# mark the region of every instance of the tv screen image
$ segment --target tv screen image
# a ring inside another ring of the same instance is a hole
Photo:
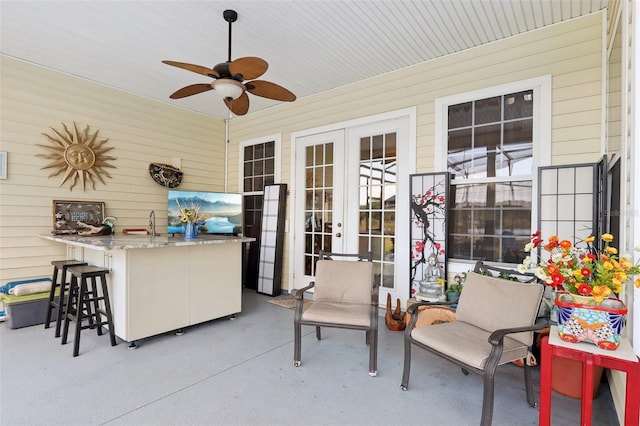
[[[180,220],[181,216],[179,206],[190,209],[197,208],[200,219],[197,223],[199,233],[236,235],[242,233],[243,215],[242,203],[243,199],[242,194],[217,192],[186,191],[168,190],[168,233],[184,233],[184,227]]]

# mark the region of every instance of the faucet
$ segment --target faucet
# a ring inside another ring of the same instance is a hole
[[[155,212],[152,210],[151,209],[149,216],[149,230],[151,231],[151,235],[154,237],[156,236],[155,223]]]

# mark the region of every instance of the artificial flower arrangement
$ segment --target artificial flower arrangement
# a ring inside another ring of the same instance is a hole
[[[178,199],[176,199],[176,203],[177,203],[180,214],[180,220],[182,224],[191,223],[195,223],[202,219],[199,214],[200,206],[196,204],[193,204],[189,207],[183,207]]]
[[[525,246],[525,251],[530,252],[541,245],[551,255],[546,262],[541,262],[535,266],[535,275],[555,290],[565,290],[572,294],[587,296],[592,296],[596,303],[600,303],[612,293],[621,293],[623,283],[628,281],[631,275],[640,274],[640,264],[634,265],[627,255],[620,257],[616,248],[610,245],[615,236],[606,233],[601,236],[604,246],[602,250],[598,250],[593,244],[596,237],[592,235],[584,239],[580,244],[584,243],[584,247],[578,247],[568,240],[560,240],[558,236],[551,236],[546,244],[538,231],[532,235],[531,242]],[[523,272],[529,270],[531,263],[531,256],[527,256],[522,264],[518,265],[518,271]],[[635,281],[634,285],[640,289],[640,276]]]

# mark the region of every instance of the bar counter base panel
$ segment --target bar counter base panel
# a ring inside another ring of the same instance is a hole
[[[253,239],[238,237],[203,236],[188,243],[180,237],[159,239],[132,237],[113,237],[109,236],[92,238],[40,236],[47,239],[68,245],[68,251],[75,259],[110,269],[108,284],[116,336],[126,342],[130,342],[129,349],[135,349],[137,340],[183,329],[189,326],[216,319],[236,315],[241,312],[242,278],[242,253],[243,243]]]

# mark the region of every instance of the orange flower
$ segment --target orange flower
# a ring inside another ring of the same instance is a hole
[[[562,249],[566,251],[571,249],[572,248],[572,244],[571,241],[567,240],[561,240],[559,243],[559,245]]]

